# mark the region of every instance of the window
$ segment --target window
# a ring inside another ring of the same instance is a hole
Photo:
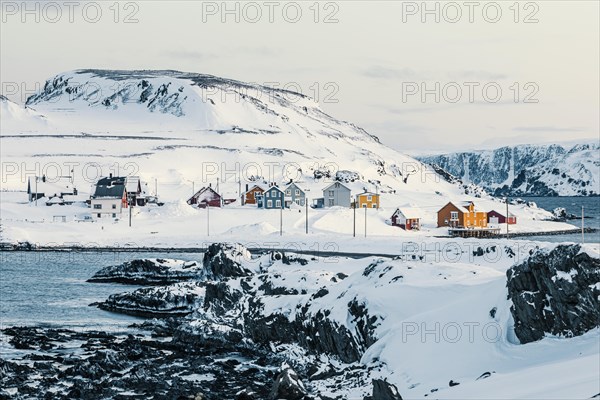
[[[94,204],[94,209],[102,209],[102,204]]]
[[[113,213],[112,216],[114,218],[116,218],[116,213]]]
[[[295,195],[298,196],[300,195],[300,190],[298,189],[295,190]]]
[[[287,196],[291,195],[291,190],[289,189],[286,190],[286,195],[289,195]]]
[[[277,208],[281,208],[281,200],[276,200],[276,206]]]
[[[371,202],[372,200],[372,196],[370,195],[367,197],[367,201]]]
[[[272,208],[272,200],[268,200],[267,203],[267,208]]]
[[[266,192],[266,196],[267,198],[270,197],[270,192]]]
[[[334,191],[332,190],[329,191],[329,196],[332,197],[334,197]]]
[[[372,208],[377,208],[377,204],[372,204]]]
[[[458,212],[456,211],[451,211],[450,216],[450,220],[453,221],[458,221]]]
[[[116,204],[112,204],[112,209],[116,209],[116,207],[117,209]]]
[[[367,208],[367,204],[362,204],[362,208]]]
[[[329,203],[328,201],[329,206],[334,206],[334,199],[329,199]]]
[[[101,218],[101,214],[99,212],[97,215],[98,218]]]

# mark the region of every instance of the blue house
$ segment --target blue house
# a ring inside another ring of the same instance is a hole
[[[297,185],[295,183],[291,183],[285,190],[285,207],[289,208],[294,203],[300,206],[304,206],[306,198],[305,192]]]
[[[271,209],[283,209],[285,206],[285,195],[283,191],[276,186],[272,186],[266,190],[261,196],[257,196],[257,202],[258,208]]]

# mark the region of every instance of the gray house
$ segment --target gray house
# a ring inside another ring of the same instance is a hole
[[[339,182],[335,182],[323,189],[324,207],[330,207],[334,206],[349,207],[351,206],[351,189]]]
[[[285,207],[289,208],[293,203],[294,203],[300,206],[305,206],[306,197],[305,192],[298,186],[294,183],[291,183],[285,190]]]

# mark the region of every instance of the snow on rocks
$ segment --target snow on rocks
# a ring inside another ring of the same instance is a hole
[[[507,272],[509,297],[512,301],[511,312],[515,320],[515,332],[522,344],[542,339],[547,334],[571,337],[580,335],[600,325],[600,290],[598,289],[600,281],[600,259],[592,257],[584,252],[580,252],[581,245],[561,245],[551,250],[539,250],[523,263],[513,267]]]
[[[105,310],[134,315],[156,317],[177,316],[186,315],[202,305],[205,291],[203,285],[199,282],[180,282],[169,286],[155,287],[138,289],[130,293],[121,293],[112,295],[104,302],[91,304]]]
[[[202,267],[193,261],[186,261],[167,259],[136,259],[119,265],[103,268],[91,277],[87,282],[113,282],[126,284],[147,285],[165,285],[196,278],[202,273]]]

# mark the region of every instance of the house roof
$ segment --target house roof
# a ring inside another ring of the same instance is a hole
[[[37,183],[37,193],[42,194],[46,197],[50,197],[54,195],[60,195],[63,193],[73,193],[74,187],[70,180],[64,179],[59,179],[55,182],[54,180],[50,181],[49,179],[44,182],[40,178]],[[36,183],[34,178],[33,180],[29,180],[28,187],[28,191],[31,193],[36,193]]]
[[[409,207],[401,207],[397,208],[394,214],[401,213],[403,214],[405,218],[410,219],[417,219],[421,218],[421,210],[417,208]]]
[[[338,184],[342,187],[343,187],[348,190],[351,191],[351,189],[342,183],[337,181],[332,183],[326,187],[321,190],[325,191],[328,190],[333,186],[337,184]]]
[[[363,192],[356,195],[359,196],[364,195],[379,196],[379,194],[377,193],[366,191],[368,192]]]
[[[281,189],[277,186],[272,186],[265,190],[265,191],[269,191],[273,189],[275,189],[282,193],[283,193],[283,190]]]
[[[500,212],[496,210],[490,210],[489,213],[493,213],[492,212],[504,217],[506,216],[506,214],[502,212]],[[515,215],[513,213],[509,212],[508,215],[510,217],[514,217]]]
[[[295,183],[292,183],[290,184],[285,188],[288,189],[294,187],[301,191],[303,193],[304,193],[306,192]]]
[[[196,198],[197,202],[201,203],[202,202],[206,202],[220,199],[221,197],[216,191],[209,186],[210,187],[204,187],[199,190],[192,198]]]
[[[46,204],[60,204],[64,203],[64,200],[61,198],[57,196],[55,196],[46,201]]]
[[[125,182],[126,178],[122,177],[107,177],[105,178],[101,178],[96,185],[95,191],[93,197],[95,198],[104,197],[117,198],[121,198],[124,194],[126,189],[125,186]]]
[[[140,177],[138,176],[129,176],[125,178],[125,185],[127,192],[132,193],[137,193],[139,188],[141,191]]]

